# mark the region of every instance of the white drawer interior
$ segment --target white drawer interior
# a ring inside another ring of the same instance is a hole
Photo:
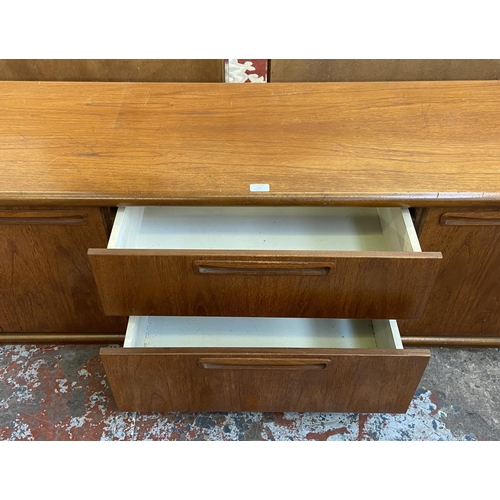
[[[269,348],[355,348],[402,349],[402,344],[396,320],[371,320],[280,318],[203,317],[131,316],[128,324],[124,347],[192,347],[197,348],[220,347]]]
[[[281,250],[364,251],[400,251],[417,252],[421,251],[417,236],[408,210],[404,208],[338,207],[187,207],[167,206],[163,207],[125,207],[118,210],[108,248],[127,249],[194,249],[217,250]]]

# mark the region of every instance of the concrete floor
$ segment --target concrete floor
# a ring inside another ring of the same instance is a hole
[[[431,350],[432,358],[421,382],[421,388],[432,392],[433,400],[439,409],[440,419],[457,440],[466,435],[479,440],[500,441],[500,349],[456,349],[440,348]]]
[[[408,410],[405,415],[373,414],[313,413],[178,413],[155,414],[120,413],[116,409],[98,353],[100,346],[70,345],[52,346],[0,345],[0,440],[258,440],[445,440],[500,440],[500,398],[500,349],[433,349],[430,363]]]

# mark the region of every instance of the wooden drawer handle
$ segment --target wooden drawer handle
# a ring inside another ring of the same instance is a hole
[[[324,264],[297,262],[261,261],[195,261],[193,264],[195,271],[200,274],[242,274],[265,275],[280,275],[321,276],[328,275],[332,266],[331,264],[326,265]]]
[[[0,210],[0,224],[21,225],[71,225],[82,225],[87,223],[88,215],[87,211],[63,210]]]
[[[453,226],[485,226],[500,225],[500,212],[463,212],[461,213],[446,213],[441,215],[440,220],[440,225]]]
[[[260,358],[200,358],[198,363],[202,368],[209,369],[261,369],[265,370],[269,369],[288,370],[324,370],[331,361],[330,359],[314,359]]]

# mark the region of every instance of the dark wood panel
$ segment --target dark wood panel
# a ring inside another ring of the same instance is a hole
[[[255,411],[278,412],[289,411],[312,412],[322,411],[335,412],[378,412],[405,413],[431,356],[428,350],[394,350],[328,349],[262,349],[256,350],[228,349],[105,348],[100,351],[105,370],[119,411],[165,412],[170,411]],[[222,366],[205,368],[209,359]],[[230,363],[235,357],[239,360],[236,367]]]
[[[88,213],[83,210],[49,210],[45,209],[41,210],[17,210],[12,209],[8,210],[0,210],[0,225],[11,224],[17,225],[22,224],[37,224],[46,225],[50,224],[61,225],[80,225],[88,223]]]
[[[422,250],[431,251],[441,250],[443,254],[443,264],[420,319],[399,322],[402,336],[461,337],[479,337],[500,336],[500,227],[495,225],[441,225],[442,214],[450,213],[450,209],[429,209],[420,234]],[[456,214],[463,213],[465,218],[470,219],[471,209],[452,210]],[[491,209],[487,220],[498,217],[500,213],[499,209]],[[477,212],[482,218],[485,213],[484,209]]]
[[[17,208],[12,211],[10,218],[8,208],[1,208],[0,213],[10,224],[0,224],[0,332],[12,333],[103,332],[124,332],[127,318],[107,317],[103,313],[94,279],[86,253],[89,246],[107,246],[107,235],[99,208],[80,208],[75,213],[86,215],[75,226],[73,218],[66,224],[55,224],[53,220],[62,221],[53,215],[67,213],[63,208],[56,211],[48,210],[45,216],[42,209]]]
[[[418,346],[433,347],[453,347],[476,348],[500,348],[500,337],[428,337],[419,336],[415,337],[402,337],[402,341],[405,346],[410,347]]]
[[[441,225],[470,226],[491,226],[493,225],[500,226],[500,211],[496,211],[482,212],[477,211],[473,212],[462,212],[454,213],[446,212],[441,215],[440,220]]]
[[[419,317],[440,266],[440,253],[382,252],[298,252],[228,251],[124,250],[90,249],[89,256],[105,312],[112,315],[247,316],[279,317],[356,318],[379,319]],[[232,271],[219,274],[197,272],[202,261],[210,263],[222,262],[225,270],[231,262]]]
[[[154,59],[136,59],[132,60],[122,59],[117,60],[97,59],[88,60],[84,59],[5,59],[0,61],[0,80],[29,81],[88,81],[111,82],[224,82],[224,61],[211,59],[172,59],[168,60]]]
[[[101,206],[159,204],[320,204],[391,206],[429,206],[450,204],[450,200],[470,206],[500,203],[500,140],[500,81],[483,82],[426,82],[322,83],[239,85],[200,83],[140,83],[0,82],[0,145],[2,166],[0,170],[0,204],[93,204]],[[270,192],[251,192],[250,184],[269,184]]]
[[[361,59],[347,60],[335,59],[328,60],[312,59],[272,59],[270,63],[270,82],[363,82],[386,81],[426,81],[449,80],[500,80],[500,60],[483,60],[479,59],[467,60],[454,59],[450,60],[433,59],[429,60],[395,59],[379,59],[365,60]]]
[[[2,333],[0,335],[0,343],[17,344],[23,343],[38,344],[42,343],[57,344],[94,343],[118,344],[122,344],[125,337],[125,333],[59,333],[55,334],[51,333]]]

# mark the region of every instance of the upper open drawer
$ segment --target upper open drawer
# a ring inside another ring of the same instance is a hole
[[[399,208],[323,207],[127,207],[119,209],[107,249],[92,249],[88,252],[105,312],[111,315],[231,316],[365,318],[370,319],[413,318],[420,316],[440,266],[441,253],[422,252],[408,210]]]

